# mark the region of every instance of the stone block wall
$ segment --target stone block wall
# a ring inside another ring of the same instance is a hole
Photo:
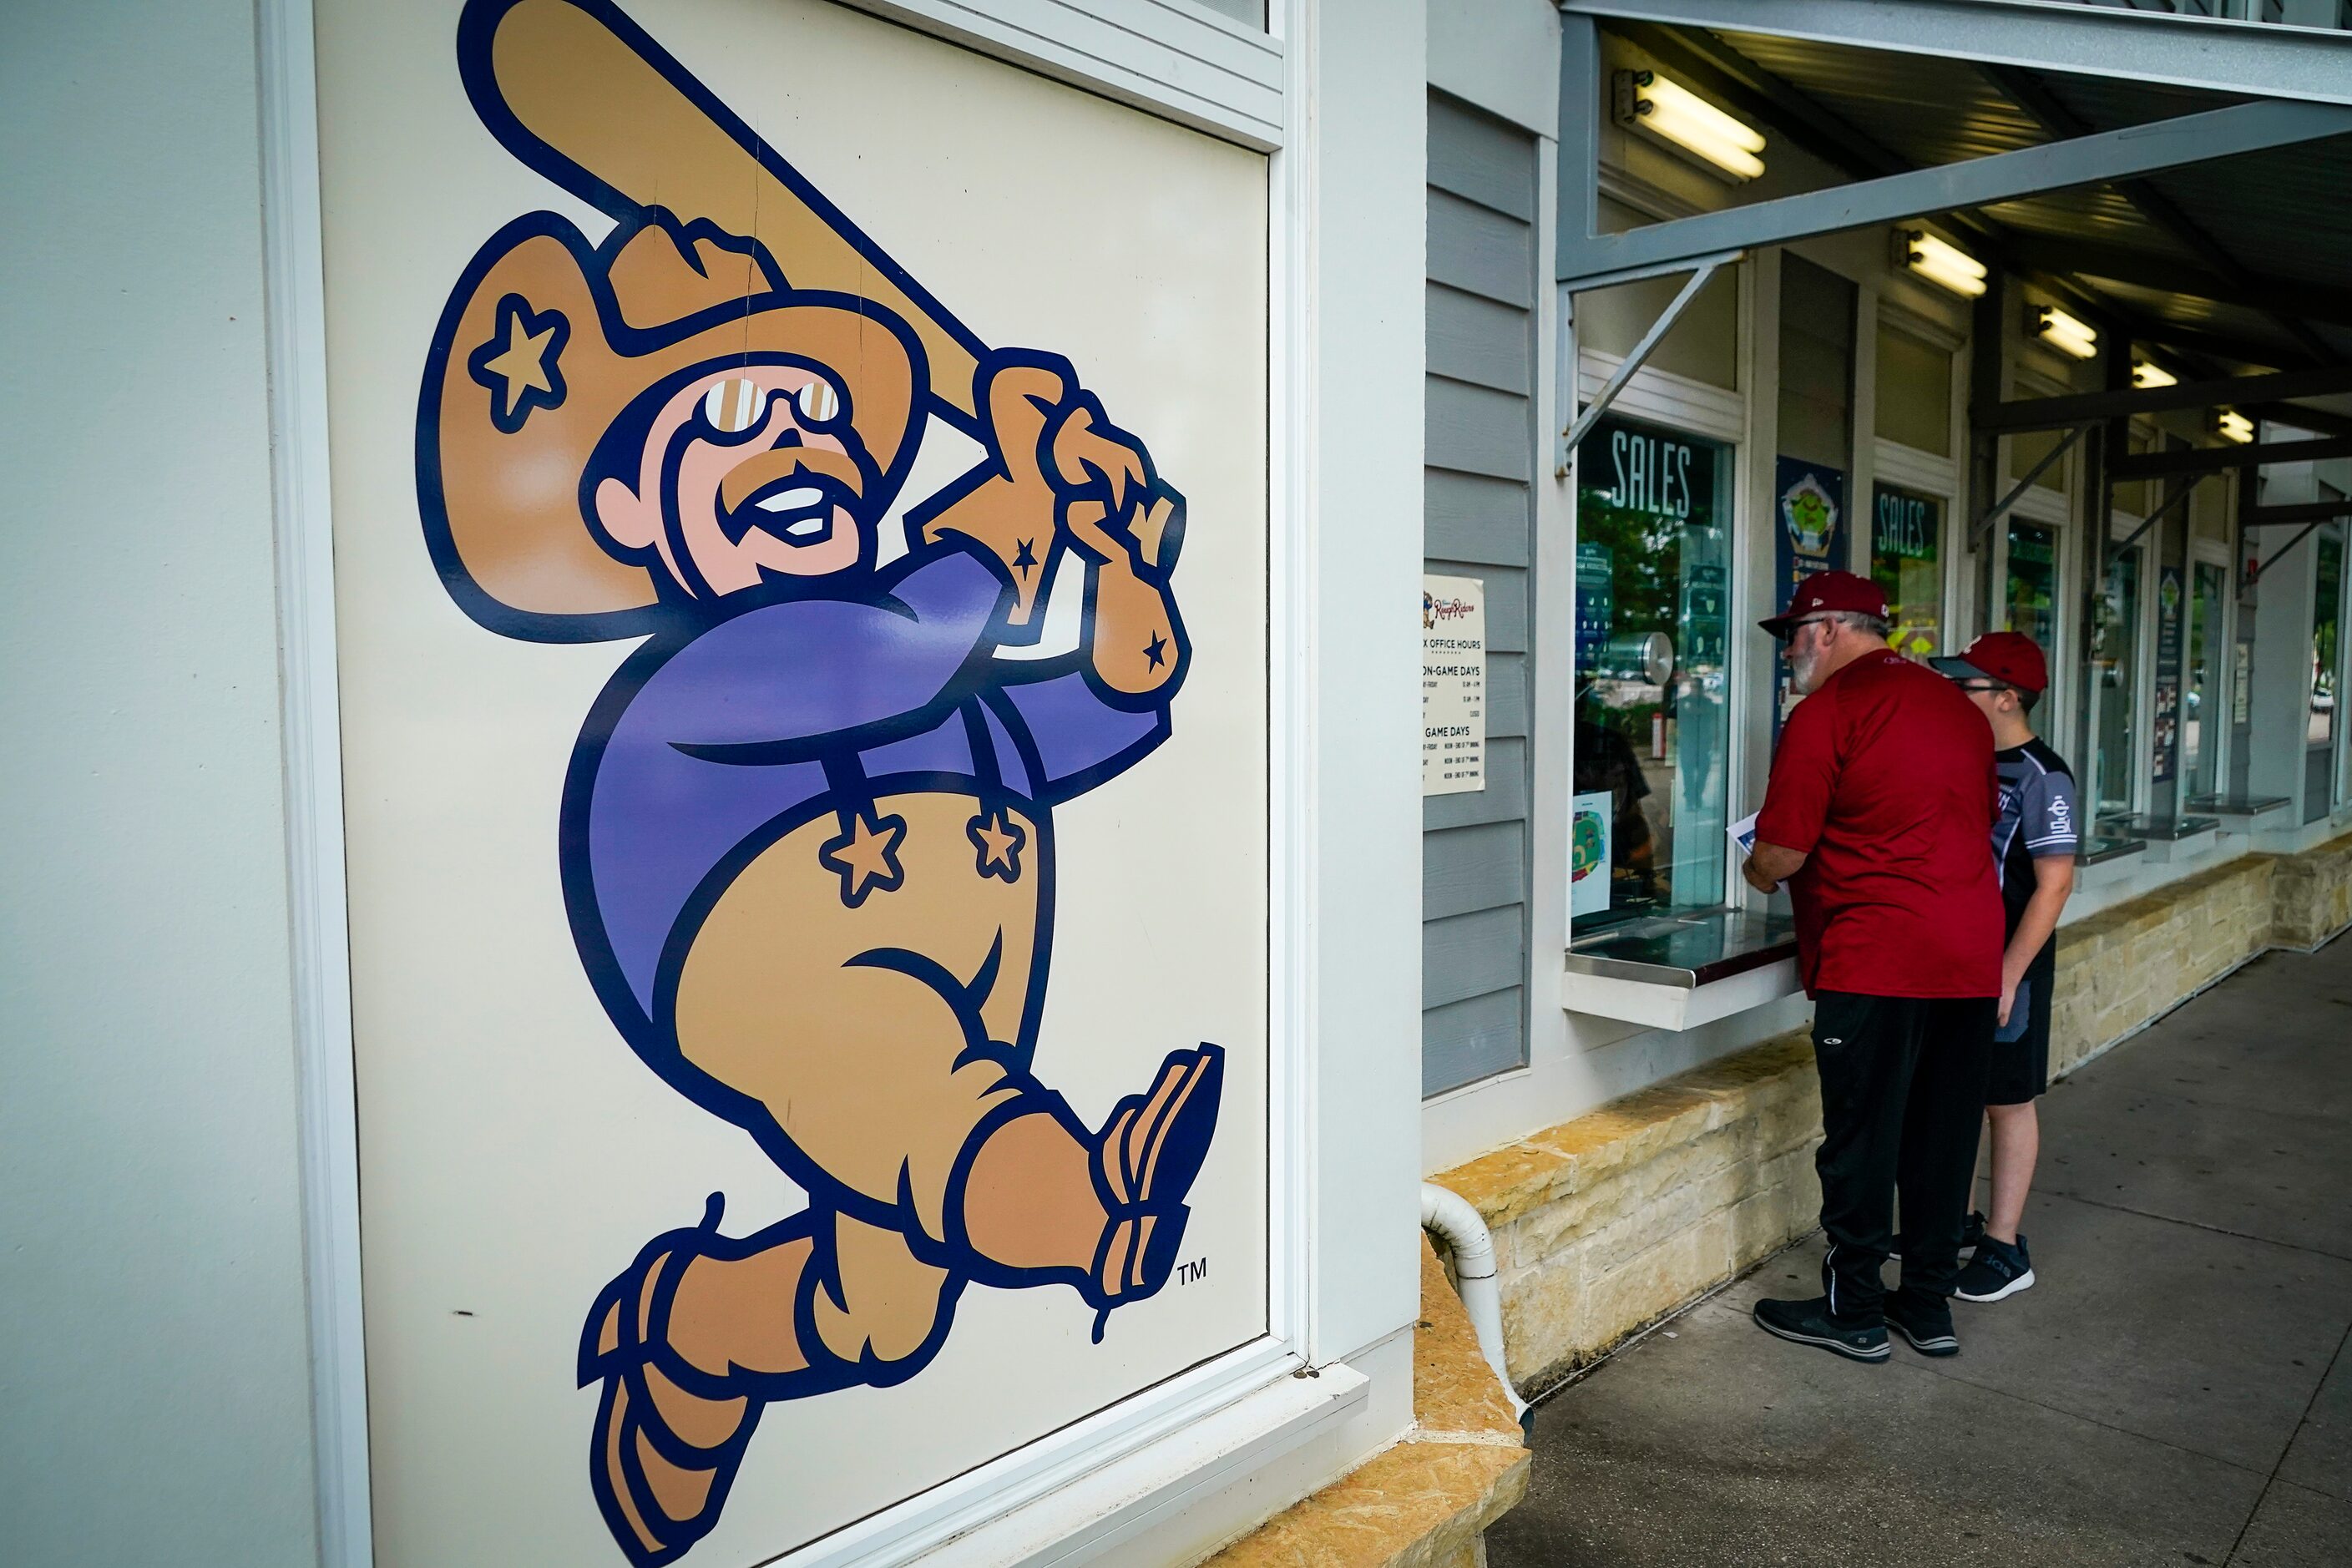
[[[1563,1125],[1542,1131],[1434,1178],[1478,1206],[1495,1235],[1510,1370],[1524,1394],[1554,1384],[1638,1328],[1693,1299],[1814,1226],[1820,1203],[1811,1152],[1819,1140],[1820,1108],[1809,1038],[1800,1031],[1642,1090]]]
[[[1652,1087],[1432,1177],[1476,1205],[1495,1235],[1512,1377],[1532,1397],[1635,1333],[1814,1228],[1820,1192],[1811,1160],[1820,1137],[1819,1098],[1808,1033],[1798,1030]],[[2067,926],[2060,932],[2052,1047],[2053,1076],[2070,1069],[2273,945],[2306,949],[2352,923],[2352,835],[2297,856],[2246,855]]]
[[[2352,833],[2305,852],[2278,858],[2275,872],[2273,945],[2305,951],[2352,923]]]

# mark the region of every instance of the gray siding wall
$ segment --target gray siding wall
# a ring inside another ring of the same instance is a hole
[[[1521,1065],[1526,1058],[1528,748],[1535,451],[1537,141],[1526,132],[1433,92],[1429,104],[1424,549],[1428,571],[1484,580],[1488,638],[1486,788],[1424,800],[1423,1035],[1424,1094],[1433,1094]]]

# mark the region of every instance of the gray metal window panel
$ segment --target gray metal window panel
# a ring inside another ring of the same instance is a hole
[[[1424,470],[1425,552],[1430,557],[1495,565],[1526,566],[1532,560],[1528,521],[1529,494],[1523,484],[1435,469]]]
[[[1523,914],[1517,906],[1510,906],[1425,921],[1423,954],[1423,1009],[1518,985],[1524,977]]]
[[[1532,306],[1535,290],[1533,226],[1434,188],[1428,192],[1427,267],[1429,279],[1523,309]]]
[[[1528,849],[1525,823],[1503,821],[1428,834],[1424,837],[1423,875],[1424,920],[1431,920],[1521,904],[1526,898]]]
[[[1518,435],[1530,419],[1530,399],[1433,375],[1425,384],[1425,463],[1431,467],[1524,482],[1532,477],[1533,456]]]
[[[1527,311],[1434,283],[1425,287],[1427,369],[1431,374],[1521,395],[1532,384],[1531,347]]]
[[[1426,1098],[1524,1064],[1523,1025],[1526,1003],[1523,987],[1517,987],[1423,1012],[1423,1092]]]

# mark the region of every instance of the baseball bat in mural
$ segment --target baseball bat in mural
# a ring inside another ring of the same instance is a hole
[[[721,1235],[716,1196],[698,1223],[652,1238],[587,1310],[577,1359],[582,1385],[600,1388],[588,1475],[611,1535],[634,1563],[672,1562],[713,1528],[762,1411],[778,1402],[916,1377],[940,1348],[965,1288],[1070,1287],[1104,1319],[1168,1282],[1218,1119],[1225,1057],[1215,1044],[1136,1055],[1135,1090],[1093,1126],[1031,1070],[1054,933],[1055,807],[1140,764],[1165,741],[1192,652],[1171,590],[1184,502],[1057,354],[985,346],[616,6],[595,0],[469,0],[457,27],[457,64],[475,112],[509,154],[614,220],[596,239],[551,212],[521,215],[493,236],[458,278],[427,350],[417,426],[418,497],[428,550],[456,603],[488,631],[530,641],[638,640],[590,711],[572,752],[558,823],[561,876],[578,955],[613,1025],[668,1088],[744,1131],[810,1195],[807,1208],[742,1238]],[[979,442],[982,459],[932,496],[904,495],[915,452],[934,418]],[[1083,604],[1073,647],[1049,646],[1043,606],[1056,579]]]

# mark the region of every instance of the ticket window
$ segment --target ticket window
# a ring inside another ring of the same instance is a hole
[[[1891,647],[1909,657],[1923,659],[1946,652],[1942,614],[1944,592],[1943,539],[1944,504],[1939,499],[1883,483],[1874,490],[1871,552],[1871,576],[1888,599]]]
[[[2091,790],[2094,821],[2130,816],[2137,809],[2136,784],[2138,769],[2135,747],[2139,730],[2137,710],[2145,546],[2137,546],[2115,557],[2094,600],[2086,729],[2091,737]]]
[[[2222,689],[2228,572],[2221,563],[2200,561],[2193,564],[2188,631],[2188,668],[2181,722],[2181,769],[2189,799],[2220,794],[2220,752],[2227,707]]]
[[[1731,447],[1658,426],[1607,418],[1584,439],[1579,453],[1572,915],[1576,931],[1586,931],[1638,915],[1717,906],[1725,897],[1731,584]]]

